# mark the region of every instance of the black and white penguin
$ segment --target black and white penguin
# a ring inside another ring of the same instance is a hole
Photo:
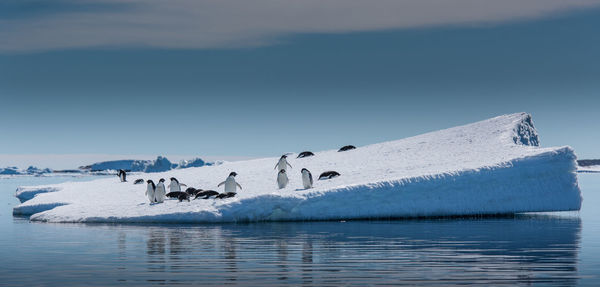
[[[181,201],[186,200],[189,202],[190,202],[190,195],[184,192],[178,192],[180,193],[178,197],[179,202],[183,202]]]
[[[313,153],[309,151],[303,151],[305,152],[301,152],[297,157],[298,158],[303,158],[307,157],[314,156],[314,153]]]
[[[144,183],[144,180],[142,179],[136,179],[134,182],[134,184],[140,184]]]
[[[166,194],[166,189],[164,184],[165,180],[166,179],[161,178],[156,186],[155,195],[155,202],[160,203],[164,202],[164,201]]]
[[[227,192],[233,192],[235,193],[238,186],[241,190],[242,189],[241,185],[236,182],[235,178],[237,175],[237,173],[235,172],[231,172],[225,181],[218,184],[218,188],[219,187],[222,185],[226,185],[224,187],[224,191]]]
[[[319,179],[320,180],[332,179],[332,178],[340,176],[340,174],[338,172],[334,171],[327,171],[320,174]]]
[[[277,178],[277,182],[279,189],[282,189],[286,187],[289,182],[286,172],[283,168],[282,170],[279,171]]]
[[[154,203],[155,201],[155,194],[156,186],[152,180],[147,180],[147,184],[148,182],[146,193],[145,193],[151,203]]]
[[[204,190],[200,189],[197,189],[192,187],[189,187],[184,191],[191,196],[195,196],[198,193]]]
[[[202,198],[203,199],[207,199],[213,196],[215,196],[219,195],[219,193],[213,190],[205,190],[207,191],[202,191],[197,193],[194,199]]]
[[[227,192],[219,194],[215,197],[218,199],[230,198],[235,196],[237,194],[234,192]]]
[[[347,145],[342,147],[337,151],[340,152],[347,151],[349,150],[356,149],[356,147],[352,145]]]
[[[179,182],[176,178],[172,177],[170,179],[169,191],[172,192],[176,192],[181,191],[181,186]]]
[[[121,182],[126,182],[126,174],[125,170],[121,169],[119,169],[118,173],[118,177],[119,177]]]
[[[165,195],[165,196],[169,198],[179,198],[180,195],[186,193],[184,192],[170,192]]]
[[[312,175],[308,169],[304,168],[301,170],[301,174],[303,185],[304,189],[308,189],[312,188],[313,184],[313,179]]]
[[[274,169],[276,169],[280,171],[282,170],[286,170],[288,165],[291,169],[292,167],[287,161],[287,155],[282,155],[279,160],[277,164],[275,165]]]

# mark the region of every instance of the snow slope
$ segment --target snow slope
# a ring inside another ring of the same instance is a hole
[[[502,116],[479,122],[404,139],[365,146],[341,153],[335,149],[316,153],[313,157],[295,159],[295,154],[288,157],[293,168],[288,170],[290,182],[286,189],[277,190],[275,165],[278,157],[226,163],[220,165],[176,170],[160,173],[129,175],[131,181],[136,178],[153,179],[176,177],[183,183],[197,188],[214,189],[232,170],[238,173],[237,180],[244,187],[235,198],[219,200],[212,199],[183,202],[168,200],[162,204],[150,205],[144,195],[146,186],[119,182],[117,177],[87,182],[76,182],[47,186],[21,188],[21,192],[42,192],[13,209],[16,215],[31,215],[31,220],[57,222],[225,222],[279,220],[317,220],[406,217],[471,215],[545,211],[579,210],[582,200],[576,177],[576,157],[571,147],[538,148],[539,138],[528,114],[521,113]],[[303,190],[300,173],[301,168],[309,168],[315,179],[314,189]],[[338,171],[342,176],[329,180],[316,180],[320,173],[328,170]]]

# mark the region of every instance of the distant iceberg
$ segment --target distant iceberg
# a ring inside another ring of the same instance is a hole
[[[117,170],[121,169],[126,170],[132,172],[144,172],[148,165],[154,164],[152,160],[115,160],[111,161],[106,161],[102,162],[94,163],[90,165],[79,167],[83,170],[88,170],[93,172],[111,170]]]
[[[200,158],[195,158],[191,160],[182,160],[177,167],[178,168],[184,168],[197,167],[201,167],[207,165],[212,165],[212,163],[208,163],[203,160]]]
[[[589,159],[585,160],[578,160],[578,172],[587,173],[600,173],[600,159]]]
[[[28,174],[43,174],[50,173],[54,172],[52,170],[48,168],[42,169],[32,166],[30,166],[24,171]]]
[[[188,203],[170,199],[161,204],[149,205],[144,194],[146,186],[119,182],[117,177],[85,182],[72,182],[49,186],[21,187],[20,192],[32,198],[13,208],[13,214],[30,215],[31,220],[54,222],[228,222],[302,220],[324,220],[479,215],[551,211],[580,210],[582,199],[577,180],[576,156],[570,147],[539,148],[539,138],[529,114],[521,113],[501,116],[479,122],[395,141],[374,144],[339,153],[336,147],[305,158],[287,157],[293,168],[288,170],[289,184],[285,189],[278,189],[276,183],[277,172],[272,169],[279,157],[233,162],[225,162],[219,165],[170,170],[166,172],[139,174],[135,177],[157,180],[174,176],[191,187],[213,190],[232,170],[238,173],[237,180],[244,187],[234,198],[219,200],[193,200]],[[303,167],[309,169],[315,178],[322,172],[332,170],[342,175],[329,180],[315,180],[313,189],[303,190],[300,171]]]
[[[33,166],[29,166],[26,170],[22,170],[16,167],[12,167],[0,168],[0,175],[38,175],[51,173],[53,172],[52,170],[47,168],[43,169],[38,168]]]
[[[14,175],[21,174],[21,171],[16,167],[8,167],[4,168],[0,168],[0,174],[5,175]]]
[[[181,161],[179,164],[173,163],[163,156],[159,156],[154,160],[117,160],[100,162],[85,166],[80,167],[81,170],[94,172],[111,170],[115,171],[121,169],[131,172],[142,172],[151,173],[168,171],[173,169],[180,168],[199,167],[212,164],[198,158]]]

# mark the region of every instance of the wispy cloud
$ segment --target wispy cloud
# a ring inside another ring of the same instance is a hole
[[[149,47],[172,48],[231,48],[267,45],[277,42],[279,36],[297,33],[337,33],[434,26],[441,25],[474,25],[543,17],[557,13],[600,5],[600,0],[373,0],[368,1],[346,0],[301,0],[297,1],[257,0],[236,1],[226,0],[205,1],[197,0],[97,0],[59,1],[54,4],[50,1],[25,1],[6,1],[3,8],[6,12],[0,15],[0,52],[23,52],[92,47]],[[41,8],[36,5],[47,5]]]

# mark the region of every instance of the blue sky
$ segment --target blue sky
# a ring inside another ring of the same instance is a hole
[[[2,100],[0,154],[116,154],[123,155],[274,156],[291,151],[332,149],[345,144],[362,145],[401,138],[513,112],[532,112],[543,146],[572,145],[581,158],[600,158],[598,124],[600,101],[600,41],[596,27],[600,27],[599,1],[572,1],[573,8],[564,1],[506,1],[503,6],[468,10],[471,1],[452,1],[452,9],[434,9],[441,1],[409,1],[382,2],[383,8],[373,8],[363,1],[343,2],[329,1],[322,13],[315,13],[312,1],[274,7],[257,0],[256,14],[240,15],[236,5],[187,7],[191,14],[153,16],[155,3],[100,1],[60,1],[8,1],[2,3],[0,38],[0,91]],[[262,17],[264,12],[284,14],[296,12],[307,17]],[[203,20],[205,9],[216,19]],[[183,6],[201,2],[178,1]],[[358,11],[352,15],[341,11]],[[417,7],[425,2],[430,6]]]

